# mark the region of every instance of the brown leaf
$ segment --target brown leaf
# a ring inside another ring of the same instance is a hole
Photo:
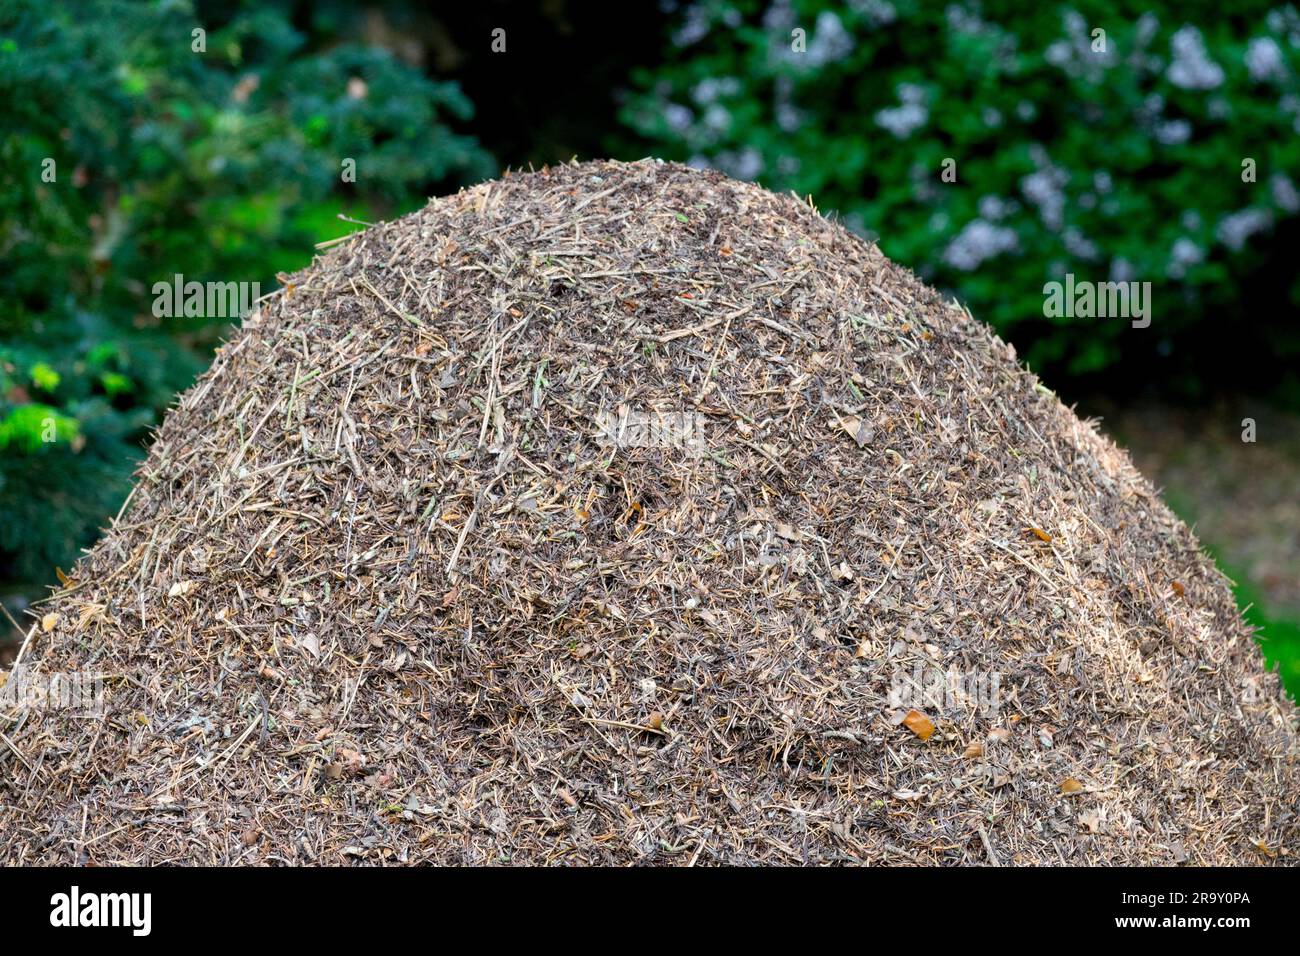
[[[1185,596],[1185,586],[1180,582],[1176,580],[1172,582],[1172,588],[1175,594],[1181,597]]]
[[[963,758],[970,759],[978,758],[984,756],[984,749],[983,744],[977,741],[969,744],[963,753]]]
[[[928,740],[936,730],[935,725],[931,719],[919,711],[913,709],[907,713],[903,719],[903,724],[922,740]]]
[[[340,747],[336,751],[336,757],[345,765],[348,770],[355,771],[363,767],[365,763],[365,759],[362,754],[355,750]]]
[[[1076,779],[1071,777],[1062,782],[1060,789],[1061,794],[1066,795],[1081,792],[1084,788],[1082,783]]]
[[[847,416],[838,419],[837,424],[842,429],[852,438],[859,447],[865,446],[874,436],[874,432],[870,425],[862,419],[854,416]]]

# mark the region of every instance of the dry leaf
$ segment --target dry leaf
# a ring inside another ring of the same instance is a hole
[[[1185,588],[1183,584],[1176,580],[1172,582],[1172,588],[1175,594],[1181,597],[1185,595]]]
[[[1093,834],[1100,832],[1101,828],[1100,814],[1095,810],[1089,810],[1079,815],[1079,821]]]
[[[924,714],[916,710],[910,710],[903,719],[903,724],[922,740],[928,740],[936,729],[933,721]]]
[[[664,727],[664,717],[661,712],[657,711],[651,713],[647,721],[647,726],[652,730],[662,732]]]
[[[341,747],[336,750],[335,756],[345,766],[347,770],[354,772],[358,771],[365,765],[366,761],[363,755],[355,750]]]
[[[870,425],[862,419],[854,416],[848,416],[838,419],[837,423],[855,442],[860,447],[864,446],[874,437],[874,432]]]
[[[1060,792],[1065,795],[1081,792],[1084,788],[1082,783],[1076,779],[1071,777],[1062,782],[1060,786]]]
[[[184,597],[193,591],[195,587],[195,582],[186,580],[177,582],[170,587],[168,594],[168,598]]]
[[[978,742],[973,742],[967,746],[963,754],[963,758],[970,759],[978,758],[984,756],[984,748],[982,743]]]

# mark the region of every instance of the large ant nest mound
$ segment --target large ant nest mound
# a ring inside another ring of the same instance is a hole
[[[263,303],[164,422],[124,513],[43,610],[20,659],[28,686],[55,673],[101,679],[103,714],[52,705],[9,708],[0,724],[0,860],[7,863],[878,863],[1225,864],[1285,861],[1297,852],[1295,715],[1238,614],[1225,580],[1123,454],[1047,392],[988,329],[808,205],[709,173],[647,161],[572,165],[483,184],[339,243]]]

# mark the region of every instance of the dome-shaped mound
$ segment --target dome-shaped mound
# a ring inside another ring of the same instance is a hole
[[[32,674],[102,674],[104,716],[33,706],[1,723],[0,861],[23,862],[339,863],[344,861],[478,863],[1235,863],[1285,861],[1297,853],[1295,712],[1263,664],[1222,577],[1121,451],[1059,404],[986,328],[806,204],[713,174],[647,161],[574,165],[483,184],[337,245],[263,303],[164,422],[128,507],[47,608],[21,659]]]

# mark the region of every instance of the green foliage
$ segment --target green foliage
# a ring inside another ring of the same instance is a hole
[[[181,273],[187,281],[256,282],[270,292],[279,273],[306,265],[316,243],[357,228],[339,214],[367,220],[404,211],[429,194],[482,178],[495,168],[477,141],[452,127],[471,118],[472,106],[454,84],[435,82],[381,50],[363,46],[348,36],[308,35],[295,26],[292,3],[233,2],[217,13],[184,0],[100,0],[77,4],[0,0],[0,254],[6,266],[0,272],[0,577],[48,581],[54,565],[69,566],[120,505],[150,426],[206,364],[212,347],[228,327],[226,319],[154,316],[152,286]],[[343,179],[346,159],[355,160],[355,183]],[[194,50],[196,28],[205,29],[205,51]]]
[[[1139,355],[1143,361],[1194,347],[1236,321],[1233,337],[1250,337],[1255,358],[1300,356],[1300,330],[1294,321],[1300,284],[1280,245],[1269,251],[1263,242],[1300,212],[1300,12],[1285,3],[1236,3],[1228,17],[1219,7],[1155,2],[1148,13],[1112,2],[1045,3],[866,0],[841,5],[812,0],[700,0],[678,10],[667,65],[639,74],[622,116],[659,154],[707,165],[814,199],[861,233],[880,238],[883,251],[959,297],[1018,344],[1036,368],[1083,375]],[[1152,329],[1135,330],[1123,319],[1045,318],[1044,285],[1067,275],[1096,282],[1120,279],[1152,283]],[[1245,293],[1264,284],[1263,274],[1282,278],[1265,311]],[[1255,161],[1257,182],[1242,182],[1245,158]],[[956,160],[956,182],[942,181],[945,159]],[[805,30],[806,52],[793,52],[794,30]]]

